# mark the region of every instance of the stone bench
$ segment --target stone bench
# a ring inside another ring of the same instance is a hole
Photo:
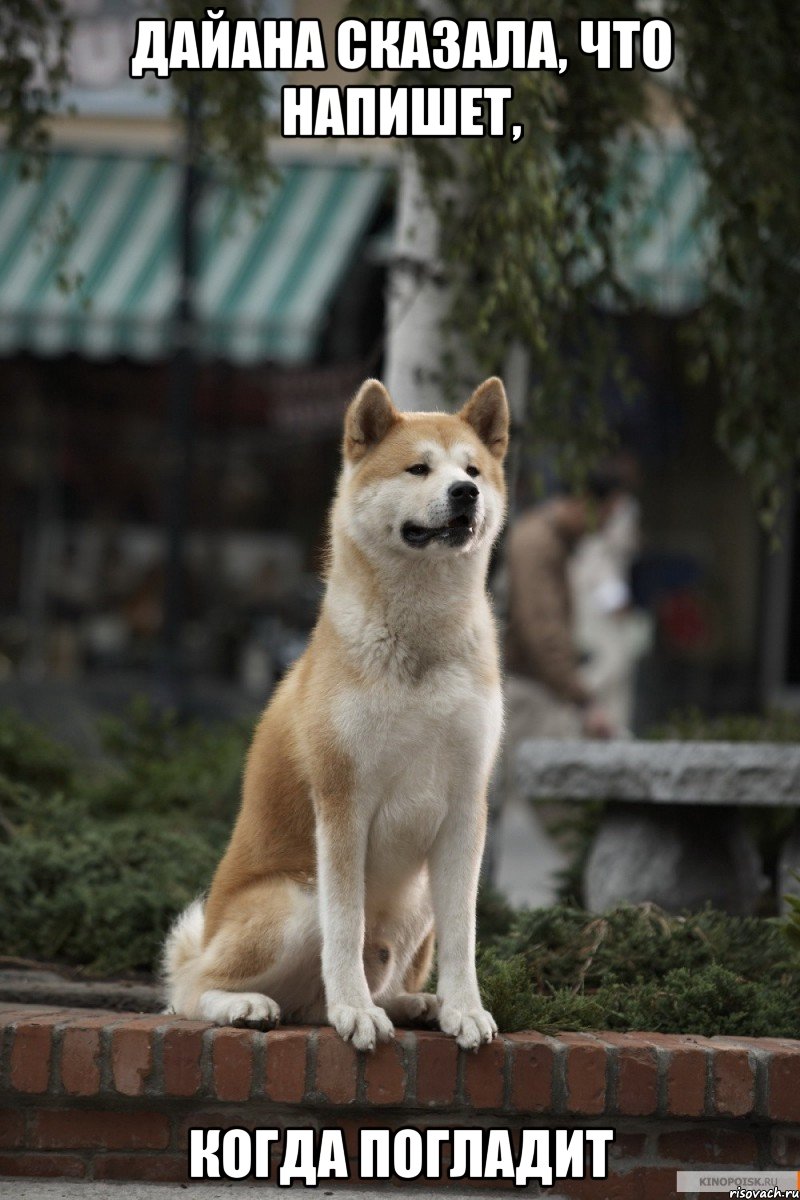
[[[800,806],[800,746],[760,743],[529,740],[521,744],[517,757],[518,780],[525,794],[535,801],[608,802],[588,857],[584,877],[584,899],[589,909],[599,912],[621,902],[653,902],[671,912],[697,908],[707,903],[739,915],[753,913],[767,884],[758,850],[742,818],[742,807]],[[796,825],[783,847],[779,864],[779,894],[800,891],[792,873],[800,867],[800,828]]]

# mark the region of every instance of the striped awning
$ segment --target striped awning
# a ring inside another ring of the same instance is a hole
[[[90,357],[158,358],[170,350],[178,281],[178,214],[181,176],[175,164],[137,157],[53,153],[40,177],[22,181],[15,161],[7,155],[0,159],[0,355],[24,350],[51,356],[71,351]],[[381,167],[337,164],[287,166],[262,203],[249,202],[230,187],[212,181],[205,187],[198,215],[199,269],[196,301],[200,320],[199,349],[204,354],[244,363],[266,360],[297,364],[315,354],[334,293],[358,250],[386,187],[387,171]]]
[[[642,136],[622,143],[616,171],[620,183],[630,187],[630,204],[615,210],[615,243],[618,274],[636,302],[657,312],[677,315],[697,307],[703,300],[709,261],[715,246],[714,231],[703,218],[704,181],[695,152],[685,133],[676,131],[670,135]]]

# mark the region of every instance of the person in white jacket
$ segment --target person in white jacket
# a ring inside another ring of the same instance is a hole
[[[631,730],[636,668],[652,641],[652,625],[650,616],[632,605],[630,582],[631,564],[639,549],[641,539],[639,502],[631,493],[616,496],[612,511],[603,526],[583,539],[570,562],[570,579],[573,603],[575,639],[581,661],[580,674],[585,684],[620,733]]]

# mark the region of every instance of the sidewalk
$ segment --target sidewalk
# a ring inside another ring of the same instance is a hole
[[[261,1195],[285,1195],[289,1189],[259,1180],[213,1184],[199,1181],[193,1185],[184,1186],[173,1184],[97,1182],[53,1180],[0,1179],[0,1196],[5,1200],[184,1200],[189,1195],[196,1194],[204,1200],[231,1200],[240,1189],[257,1189]],[[307,1189],[320,1197],[333,1197],[337,1200],[371,1200],[389,1195],[416,1200],[430,1200],[431,1190],[408,1190],[398,1187],[395,1182],[388,1182],[381,1188],[319,1187]],[[444,1194],[448,1200],[480,1200],[498,1196],[498,1191],[481,1191],[471,1188],[468,1192],[456,1193],[448,1190]],[[548,1200],[563,1200],[557,1196],[550,1196]]]

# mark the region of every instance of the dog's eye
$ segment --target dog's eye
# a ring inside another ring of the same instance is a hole
[[[430,467],[424,463],[418,463],[406,468],[407,472],[413,475],[422,476],[427,476],[430,472]]]
[[[465,469],[467,474],[471,477],[474,478],[480,475],[480,470],[476,466],[472,465],[468,465]]]

